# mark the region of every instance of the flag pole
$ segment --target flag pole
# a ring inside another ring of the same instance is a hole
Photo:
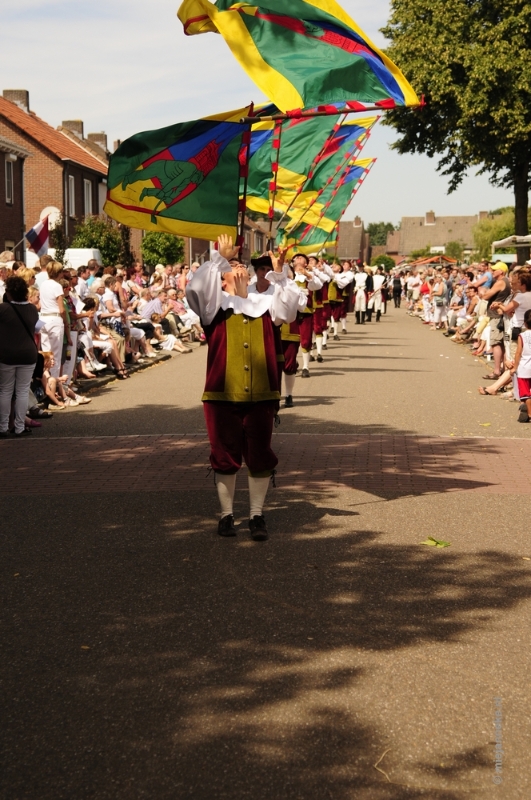
[[[334,106],[326,106],[318,107],[317,111],[311,110],[298,109],[284,113],[255,117],[249,116],[241,118],[240,122],[243,124],[257,124],[262,122],[295,119],[299,119],[346,114],[361,113],[366,113],[372,111],[380,111],[391,110],[397,108],[403,108],[406,106],[399,106],[392,100],[379,101],[374,105],[367,105],[355,102],[350,103],[339,109]],[[411,108],[421,108],[426,104],[422,101],[416,106],[408,106]]]
[[[269,187],[270,192],[269,197],[269,203],[268,216],[269,220],[268,243],[268,249],[273,249],[272,233],[274,218],[274,207],[278,186],[278,172],[280,164],[280,156],[282,132],[282,121],[275,123],[272,147],[272,159],[271,166],[272,178]]]
[[[254,119],[254,103],[252,102],[249,108],[249,115],[240,121],[244,125],[244,119],[249,126],[248,130],[243,133],[242,138],[242,145],[239,156],[240,164],[240,179],[243,178],[243,195],[239,202],[239,210],[240,216],[238,230],[237,246],[243,248],[245,237],[245,221],[246,201],[248,182],[251,145],[252,124]]]

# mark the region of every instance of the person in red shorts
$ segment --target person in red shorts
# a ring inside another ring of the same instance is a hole
[[[248,293],[249,274],[243,265],[229,260],[237,257],[238,250],[229,236],[220,236],[211,260],[198,268],[186,289],[189,305],[200,318],[208,343],[207,375],[203,400],[206,424],[211,447],[210,462],[215,474],[221,510],[218,532],[221,536],[235,536],[233,505],[237,473],[245,460],[249,473],[248,479],[250,502],[249,527],[254,541],[264,541],[269,537],[262,510],[270,480],[278,460],[271,447],[272,432],[280,398],[276,339],[273,327],[295,321],[299,302],[299,292],[288,276],[282,257],[277,260],[270,254],[274,267],[265,277],[275,286],[272,293]]]
[[[334,336],[334,340],[339,341],[338,328],[338,324],[341,319],[343,330],[346,331],[346,316],[348,309],[349,287],[354,278],[354,274],[349,267],[344,271],[342,266],[338,264],[332,265],[333,277],[328,287],[328,299],[330,303]],[[344,262],[344,264],[350,264],[350,262]]]
[[[309,271],[309,260],[307,256],[303,254],[296,254],[292,261],[295,277],[295,281],[298,285],[299,289],[306,295],[307,301],[306,305],[302,313],[302,317],[299,328],[300,336],[300,344],[302,352],[303,362],[303,366],[301,377],[306,378],[310,377],[309,367],[312,344],[313,332],[313,316],[315,312],[315,302],[314,293],[322,287],[322,282],[316,275]]]
[[[317,278],[322,284],[321,288],[313,292],[314,303],[313,328],[317,353],[317,362],[323,362],[323,347],[325,342],[324,337],[325,332],[328,326],[327,317],[327,311],[325,308],[325,299],[328,303],[328,296],[327,285],[331,278],[320,263],[317,255],[309,255],[309,269],[314,279]]]
[[[522,402],[518,422],[527,423],[531,421],[531,308],[524,313],[524,328],[518,337],[518,341],[514,365],[511,370],[511,374],[516,374],[518,383],[518,389],[519,397]]]

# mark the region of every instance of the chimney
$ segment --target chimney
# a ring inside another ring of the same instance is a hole
[[[78,138],[83,139],[84,137],[84,125],[82,120],[68,120],[62,122],[62,126],[70,131],[75,134]]]
[[[356,216],[353,223],[354,227],[358,227],[356,228],[362,227],[362,221],[360,217],[358,216]]]
[[[8,90],[3,90],[3,98],[14,103],[27,112],[29,112],[29,91],[21,89],[17,90]]]
[[[436,224],[435,213],[432,211],[428,211],[430,212],[426,212],[425,219],[425,224],[428,225],[434,225]]]
[[[489,219],[489,212],[487,211],[480,211],[479,214],[479,220]]]
[[[103,131],[98,133],[89,133],[87,136],[87,140],[96,144],[106,151],[107,151],[107,136]]]
[[[115,140],[113,144],[113,152],[114,152],[119,148],[121,144],[121,140]]]

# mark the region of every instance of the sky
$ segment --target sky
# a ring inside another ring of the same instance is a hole
[[[28,89],[30,94],[30,108],[54,127],[69,119],[83,119],[86,133],[105,130],[111,150],[114,139],[124,140],[133,134],[259,102],[265,99],[234,59],[220,35],[210,34],[185,38],[176,15],[180,0],[10,0],[2,0],[3,23],[18,35],[3,38],[0,89]],[[348,220],[359,214],[366,224],[383,220],[397,224],[402,216],[421,216],[432,209],[438,215],[468,215],[513,204],[512,192],[491,186],[486,176],[469,175],[457,191],[448,196],[448,180],[436,172],[436,161],[420,155],[400,155],[389,148],[394,139],[393,130],[377,124],[362,157],[376,157],[378,161],[344,217]],[[341,4],[378,47],[386,46],[379,29],[385,25],[389,14],[389,0],[341,0]]]

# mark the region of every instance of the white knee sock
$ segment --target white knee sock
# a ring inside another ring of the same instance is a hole
[[[346,330],[346,318],[342,318],[341,321],[342,326],[342,330]]]
[[[221,519],[233,513],[233,502],[235,491],[236,477],[236,473],[228,475],[224,474],[216,473],[216,485],[221,508]]]
[[[302,352],[303,365],[303,369],[309,369],[310,359],[310,353]]]
[[[338,322],[335,320],[333,320],[332,323],[333,328],[333,332],[334,336],[338,334]]]
[[[323,334],[322,339],[323,345],[324,347],[327,343],[327,341],[328,331],[324,331]]]
[[[322,355],[323,343],[323,337],[321,336],[317,336],[316,339],[316,346],[318,355]]]
[[[249,474],[248,478],[250,505],[250,520],[255,516],[261,516],[263,512],[263,507],[269,486],[270,481],[270,477],[261,478],[251,477]]]
[[[285,394],[287,396],[292,396],[295,383],[296,375],[288,375],[284,374]]]

